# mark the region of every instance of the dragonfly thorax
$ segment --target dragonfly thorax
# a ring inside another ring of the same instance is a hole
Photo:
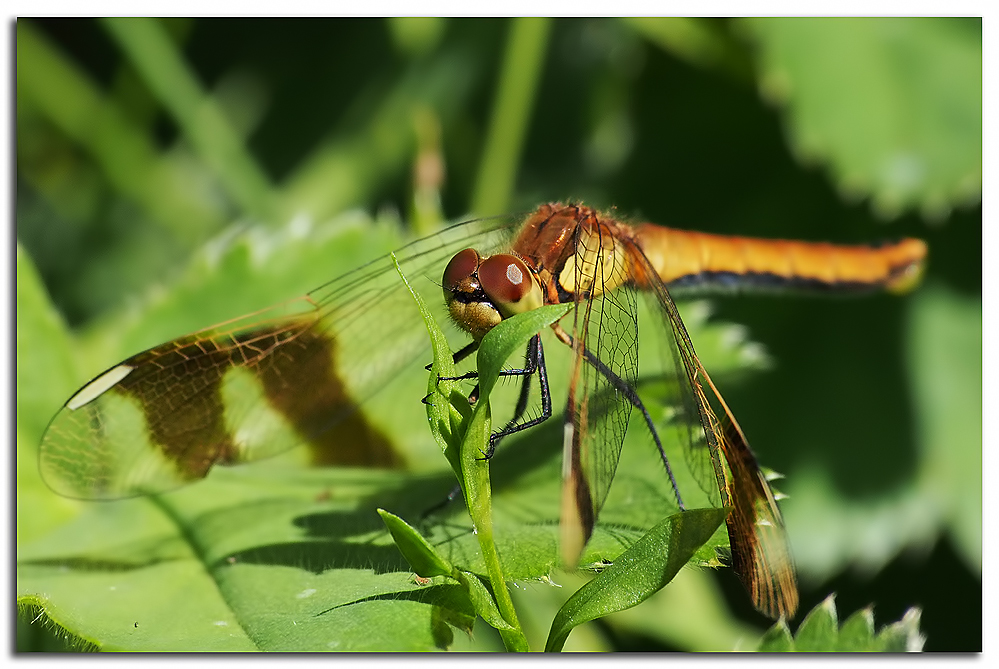
[[[450,315],[457,325],[478,340],[504,318],[540,307],[544,302],[542,290],[534,273],[522,259],[512,254],[498,254],[486,257],[481,256],[473,249],[465,249],[454,256],[448,264],[443,275],[443,293]]]

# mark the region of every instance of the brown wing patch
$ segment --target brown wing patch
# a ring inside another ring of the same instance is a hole
[[[356,410],[332,364],[321,364],[335,359],[334,340],[309,330],[289,339],[285,338],[280,348],[276,348],[284,333],[278,332],[265,334],[273,341],[274,350],[269,359],[258,367],[264,389],[270,403],[289,418],[299,432],[312,446],[313,463],[317,465],[331,465],[393,467],[401,465],[402,461],[387,439]]]
[[[474,246],[488,252],[507,246],[516,218],[498,217],[466,222],[407,245],[399,251],[347,272],[300,298],[189,335],[133,356],[94,379],[77,392],[51,421],[43,437],[38,458],[43,478],[54,491],[70,497],[110,499],[167,491],[206,474],[214,463],[226,464],[266,458],[304,443],[312,444],[316,463],[374,466],[397,465],[403,459],[355,407],[379,390],[429,347],[422,318],[398,276],[395,258],[421,294],[437,293],[442,269],[457,250]]]
[[[321,463],[390,467],[400,461],[388,441],[357,412],[335,372],[334,339],[314,329],[315,317],[300,316],[283,319],[271,319],[241,327],[238,320],[227,330],[215,328],[190,335],[136,354],[86,386],[56,415],[44,438],[40,461],[44,477],[56,491],[67,496],[85,498],[113,498],[149,492],[161,492],[204,477],[213,465],[245,462],[271,456],[295,443],[312,443]],[[296,433],[277,438],[274,431],[232,433],[233,426],[253,426],[253,418],[262,414],[261,395]],[[240,396],[226,393],[227,375],[238,371],[257,381],[260,391]]]

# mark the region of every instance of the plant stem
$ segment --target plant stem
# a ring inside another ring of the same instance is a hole
[[[523,17],[512,19],[499,82],[482,159],[472,200],[472,212],[482,216],[503,213],[508,207],[515,185],[517,170],[529,124],[529,119],[543,68],[551,21],[547,18]]]
[[[508,651],[526,651],[530,649],[521,630],[514,606],[507,587],[493,537],[493,528],[491,514],[491,490],[488,461],[476,458],[479,451],[477,447],[466,441],[463,448],[462,461],[469,512],[471,516],[497,606],[504,619],[514,629],[510,630],[498,630]]]

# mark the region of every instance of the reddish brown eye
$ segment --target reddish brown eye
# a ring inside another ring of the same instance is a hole
[[[479,265],[480,259],[479,254],[473,249],[469,248],[461,251],[452,257],[445,269],[443,275],[443,288],[448,291],[452,291],[456,290],[461,282],[475,273]]]
[[[478,271],[480,284],[487,295],[494,304],[501,305],[516,304],[532,291],[534,282],[529,270],[523,261],[517,257],[509,254],[498,254],[490,257],[481,262]]]

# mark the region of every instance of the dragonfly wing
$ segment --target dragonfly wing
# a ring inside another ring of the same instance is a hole
[[[301,298],[171,341],[128,358],[88,383],[66,403],[48,426],[40,448],[42,478],[58,493],[75,498],[110,499],[166,491],[205,476],[214,464],[234,464],[268,457],[310,440],[329,454],[327,462],[388,467],[400,461],[390,444],[356,412],[356,407],[429,347],[424,325],[389,256],[347,273]],[[444,266],[456,251],[473,245],[488,251],[505,245],[513,219],[497,218],[467,222],[401,248],[396,254],[407,278],[423,295],[437,295]],[[426,300],[437,307],[441,324],[449,323],[441,299]]]
[[[643,253],[635,247],[633,255],[637,283],[654,295],[676,370],[678,382],[670,386],[677,395],[672,404],[673,417],[669,427],[683,444],[688,467],[713,502],[733,508],[727,519],[733,568],[748,590],[756,608],[772,618],[792,617],[797,607],[798,597],[795,570],[782,517],[773,492],[758,464],[739,425],[700,362],[669,292]]]
[[[561,517],[561,547],[563,563],[575,565],[591,535],[596,519],[608,493],[618,465],[633,406],[623,387],[634,389],[637,382],[637,306],[635,290],[624,288],[613,290],[623,269],[619,265],[624,256],[616,253],[589,253],[577,251],[575,267],[576,307],[573,312],[572,343],[574,354],[566,408],[563,462],[563,493]],[[597,235],[584,235],[577,239],[577,249],[589,244],[613,245],[615,240]]]
[[[697,360],[698,374],[708,389],[706,394],[702,385],[696,389],[704,406],[713,404],[721,410],[710,409],[708,417],[715,420],[714,431],[729,471],[726,496],[733,509],[727,519],[733,568],[745,585],[757,609],[772,619],[793,617],[798,605],[798,594],[795,570],[782,517],[773,491],[749,447],[744,434],[705,370]]]

